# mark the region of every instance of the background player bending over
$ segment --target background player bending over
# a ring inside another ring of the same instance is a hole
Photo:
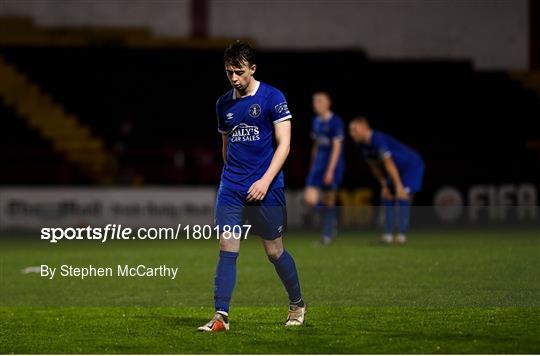
[[[349,126],[350,137],[357,143],[371,170],[382,186],[381,197],[385,212],[385,220],[383,242],[392,243],[394,230],[397,224],[398,232],[395,241],[401,244],[406,243],[406,236],[410,215],[410,206],[414,193],[418,192],[421,188],[424,171],[424,162],[417,152],[391,136],[371,129],[367,120],[363,117],[359,117],[352,120]],[[396,204],[397,206],[397,217],[396,213]]]
[[[290,121],[291,117],[285,98],[279,90],[256,80],[253,76],[256,70],[255,57],[252,48],[246,44],[238,41],[226,49],[224,56],[225,70],[230,83],[233,88],[218,99],[216,106],[218,121],[218,130],[222,135],[222,150],[224,165],[215,206],[215,222],[222,232],[220,236],[220,254],[215,276],[214,300],[216,313],[211,321],[198,328],[202,331],[221,331],[229,329],[229,306],[236,279],[236,263],[240,247],[239,235],[229,239],[224,226],[230,231],[233,226],[241,226],[246,218],[252,226],[251,232],[262,237],[265,251],[287,291],[290,303],[286,326],[301,325],[304,321],[305,306],[301,293],[300,285],[294,260],[283,247],[282,236],[286,223],[284,184],[282,168],[290,149],[291,127]]]
[[[343,144],[344,136],[344,127],[342,119],[331,111],[331,98],[327,92],[316,92],[313,96],[313,109],[316,115],[313,119],[311,135],[313,139],[311,166],[306,182],[304,197],[307,204],[312,208],[318,207],[322,213],[323,219],[323,226],[322,243],[326,245],[331,243],[336,227],[336,211],[335,207],[338,188],[342,181],[344,170]],[[321,201],[320,193],[322,192],[322,206],[318,206]]]

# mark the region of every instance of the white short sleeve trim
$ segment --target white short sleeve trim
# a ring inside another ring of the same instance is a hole
[[[292,115],[288,115],[284,117],[276,120],[272,122],[275,124],[279,123],[280,122],[287,121],[285,120],[290,120],[292,117]]]

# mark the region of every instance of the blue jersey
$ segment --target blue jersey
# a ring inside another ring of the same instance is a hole
[[[402,143],[392,136],[376,131],[372,131],[371,139],[369,144],[362,144],[360,146],[366,159],[377,160],[381,160],[385,157],[391,157],[398,170],[401,174],[412,170],[423,169],[424,164],[422,159],[416,151]]]
[[[314,165],[313,169],[318,170],[325,170],[329,161],[332,149],[332,143],[334,139],[344,140],[344,127],[342,119],[333,113],[329,120],[325,120],[318,117],[314,117],[312,123],[312,129],[311,136],[317,145],[317,152],[313,164]],[[344,150],[342,149],[336,166],[336,170],[340,169],[340,166],[344,166]]]
[[[276,146],[274,138],[274,124],[290,119],[291,115],[284,95],[277,89],[260,81],[252,96],[236,98],[233,88],[219,98],[216,104],[216,110],[218,122],[218,131],[228,136],[228,144],[226,162],[223,168],[221,179],[221,185],[236,190],[247,191],[252,184],[263,176],[270,164],[274,154]],[[280,188],[284,186],[283,172],[280,171],[268,189]]]

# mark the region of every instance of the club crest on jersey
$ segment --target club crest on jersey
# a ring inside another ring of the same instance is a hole
[[[257,104],[254,104],[250,106],[249,111],[249,115],[254,118],[258,117],[260,115],[261,111],[261,107]]]

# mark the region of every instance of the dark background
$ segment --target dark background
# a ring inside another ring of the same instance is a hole
[[[293,115],[293,146],[285,168],[287,186],[293,190],[302,188],[309,168],[311,143],[309,134],[312,117],[311,98],[314,91],[327,90],[333,97],[335,112],[347,122],[357,115],[366,115],[375,129],[387,132],[420,152],[426,163],[425,187],[416,197],[417,204],[432,205],[434,196],[444,186],[453,186],[466,196],[474,185],[491,186],[495,192],[503,185],[540,187],[540,95],[538,1],[389,1],[374,5],[368,1],[291,1],[227,2],[215,0],[157,1],[140,0],[127,7],[123,1],[96,2],[41,0],[31,1],[4,0],[0,5],[0,187],[84,187],[163,187],[218,186],[221,169],[221,138],[216,129],[215,100],[230,88],[223,71],[222,54],[225,47],[236,38],[246,39],[258,50],[257,78],[284,91]],[[344,189],[371,188],[374,193],[379,187],[347,138]],[[499,192],[505,202],[489,197],[490,204],[507,204],[506,188]],[[83,130],[91,133],[75,139],[72,133]],[[99,145],[105,149],[90,149],[88,145]]]
[[[466,187],[470,184],[536,182],[540,179],[540,155],[533,143],[540,139],[540,100],[537,94],[503,72],[475,71],[469,61],[371,61],[362,51],[327,51],[323,52],[259,51],[257,78],[277,87],[286,94],[293,116],[293,147],[285,170],[288,187],[301,188],[308,170],[310,149],[311,97],[315,90],[327,90],[333,96],[335,112],[347,122],[357,114],[367,115],[374,128],[392,134],[420,152],[426,162],[425,190],[418,197],[419,201],[429,203],[434,190],[444,184]],[[2,47],[0,53],[64,106],[67,113],[74,113],[95,135],[104,139],[107,149],[114,153],[119,165],[112,185],[214,185],[218,183],[221,166],[220,137],[216,130],[215,101],[229,86],[223,71],[222,50],[153,49],[98,45],[89,47]],[[0,100],[3,167],[0,185],[80,185],[93,184],[92,178],[54,152],[50,144],[16,117],[17,113]],[[346,146],[347,168],[343,187],[371,186],[375,183],[348,139]]]

